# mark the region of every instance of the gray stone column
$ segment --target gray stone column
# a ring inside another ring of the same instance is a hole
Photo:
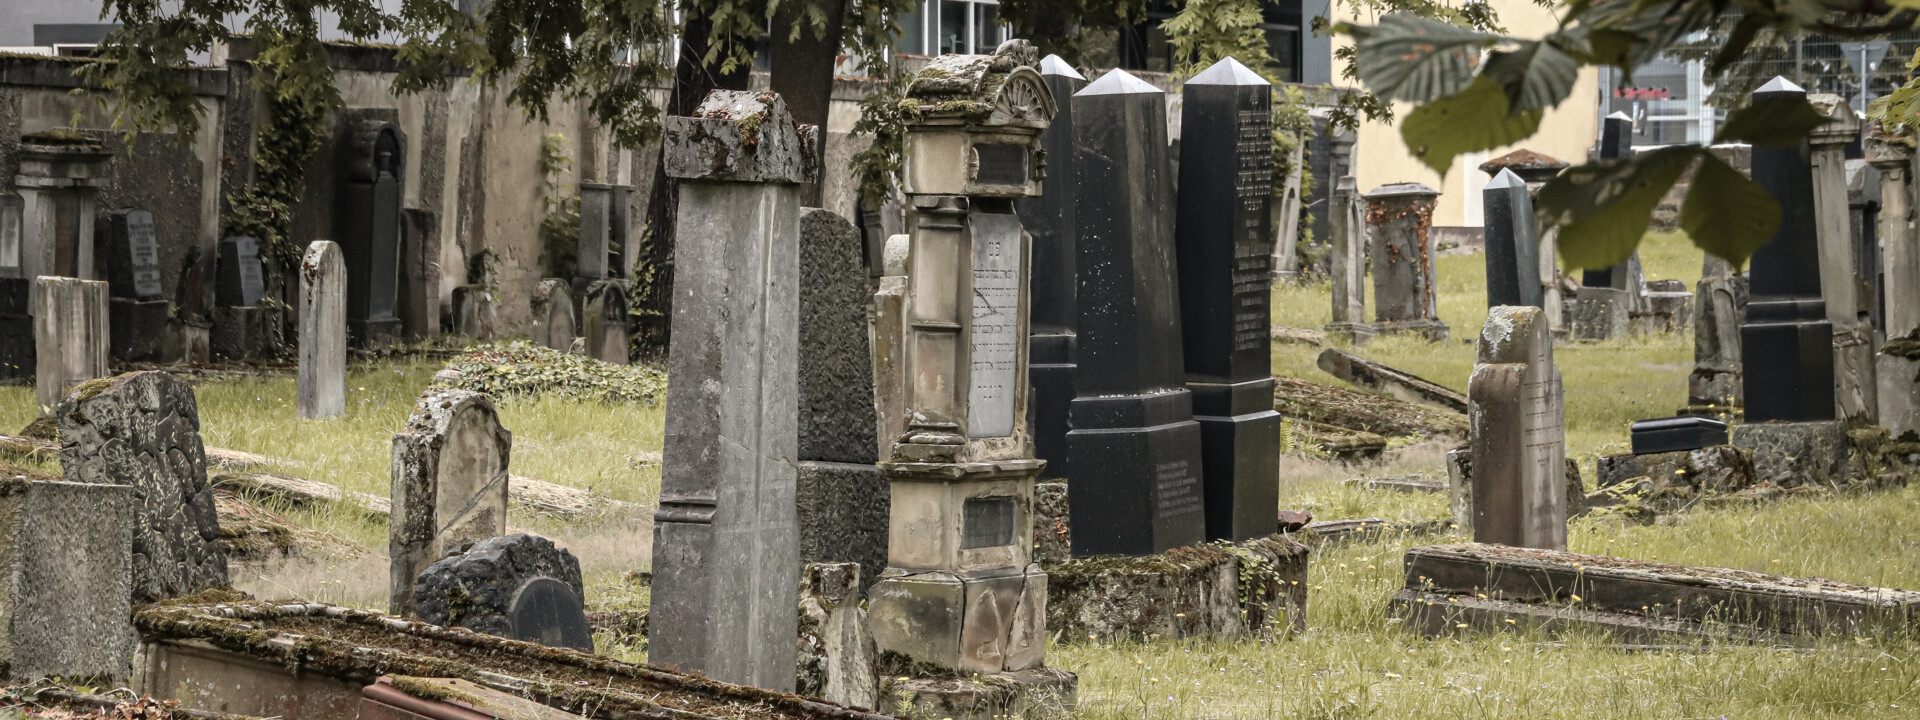
[[[1866,157],[1881,174],[1881,245],[1885,308],[1884,323],[1886,344],[1875,358],[1879,422],[1897,436],[1917,428],[1915,410],[1920,407],[1920,343],[1914,335],[1920,328],[1920,248],[1916,248],[1912,172],[1915,155],[1913,130],[1903,126],[1897,135],[1876,126],[1865,144]]]
[[[107,282],[43,276],[36,279],[32,296],[36,358],[36,399],[43,414],[49,414],[73,385],[108,375],[109,370],[109,290]]]
[[[1366,194],[1367,216],[1372,246],[1372,264],[1375,293],[1375,331],[1382,334],[1399,333],[1419,334],[1435,342],[1443,342],[1449,337],[1449,328],[1438,319],[1433,242],[1428,232],[1433,210],[1440,193],[1422,184],[1406,183],[1383,186]]]
[[[1566,491],[1563,389],[1552,355],[1553,338],[1540,308],[1520,306],[1493,307],[1479,339],[1475,370],[1469,384],[1471,469],[1470,509],[1474,542],[1562,550],[1566,543]]]
[[[1815,129],[1810,136],[1815,225],[1818,239],[1820,284],[1828,321],[1833,325],[1834,382],[1836,418],[1877,423],[1877,399],[1871,328],[1862,309],[1856,274],[1845,162],[1845,146],[1859,138],[1860,123],[1850,106],[1837,95],[1815,94],[1807,99],[1831,121]]]
[[[690,301],[674,303],[661,504],[655,516],[650,661],[726,681],[788,692],[795,687],[797,606],[801,568],[797,508],[800,184],[814,180],[813,126],[796,126],[783,101],[773,94],[715,90],[690,117],[670,117],[665,121],[665,171],[679,181],[675,293]]]
[[[1338,180],[1331,196],[1331,206],[1328,210],[1330,222],[1330,270],[1332,285],[1332,321],[1325,328],[1330,337],[1337,336],[1356,344],[1362,343],[1372,335],[1372,329],[1365,319],[1366,241],[1366,223],[1353,176],[1342,176]]]
[[[312,243],[303,258],[299,275],[299,344],[297,409],[300,418],[317,419],[344,414],[347,337],[345,301],[346,270],[338,246],[331,241],[321,240]]]

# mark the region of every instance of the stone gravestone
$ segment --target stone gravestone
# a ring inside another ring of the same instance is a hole
[[[49,677],[131,679],[131,664],[138,635],[132,626],[133,530],[136,524],[134,489],[127,486],[46,481],[0,476],[0,579],[0,626],[7,641],[0,643],[0,665],[6,668],[6,679],[17,684]]]
[[[1471,445],[1471,514],[1474,542],[1562,550],[1566,545],[1567,494],[1564,434],[1564,402],[1560,374],[1553,362],[1553,339],[1542,309],[1535,307],[1500,306],[1491,308],[1479,340],[1475,368],[1469,387]]]
[[[1332,289],[1332,321],[1324,327],[1330,337],[1339,337],[1356,344],[1363,343],[1372,336],[1372,327],[1366,323],[1364,314],[1367,246],[1365,219],[1353,176],[1341,176],[1331,195],[1330,222],[1330,270]]]
[[[1810,133],[1814,225],[1817,237],[1819,272],[1826,317],[1833,327],[1833,366],[1836,419],[1878,424],[1871,313],[1863,312],[1858,275],[1871,269],[1856,266],[1854,238],[1848,203],[1848,184],[1845,158],[1847,145],[1860,140],[1860,120],[1845,100],[1834,94],[1815,94],[1807,99],[1829,119]]]
[[[936,677],[939,688],[909,694],[920,713],[930,711],[930,694],[953,700],[992,694],[1030,699],[1063,674],[1045,668],[1047,575],[1032,560],[1031,514],[1035,479],[1044,464],[1035,458],[1028,423],[1029,241],[1012,202],[1041,193],[1040,136],[1055,115],[1055,99],[1035,68],[1039,57],[1025,40],[1009,40],[991,55],[944,55],[924,68],[907,88],[906,181],[910,249],[903,319],[908,425],[881,466],[892,484],[888,566],[870,590],[869,617],[882,676],[905,676],[908,685]],[[1078,474],[1087,469],[1070,433],[1068,440]],[[1091,207],[1083,200],[1076,212],[1083,220]],[[1076,125],[1076,144],[1087,138]]]
[[[171,304],[165,299],[159,263],[159,252],[153,215],[147,210],[133,209],[108,212],[99,223],[101,251],[104,255],[110,294],[110,325],[113,336],[110,353],[113,357],[130,361],[152,361],[161,359]]]
[[[1078,251],[1079,360],[1069,442],[1076,474],[1075,491],[1069,494],[1072,552],[1075,557],[1111,554],[1142,556],[1203,542],[1205,531],[1201,430],[1192,417],[1193,397],[1186,383],[1174,240],[1171,166],[1166,156],[1166,97],[1162,91],[1121,70],[1113,70],[1073,97],[1080,193]]]
[[[1688,415],[1730,417],[1738,412],[1742,404],[1740,328],[1748,301],[1747,277],[1732,272],[1725,260],[1707,256],[1703,264],[1703,277],[1696,285],[1693,313],[1695,364],[1689,378]]]
[[[434,562],[418,575],[414,591],[421,621],[436,625],[468,628],[482,633],[592,653],[592,632],[584,612],[584,592],[578,559],[546,538],[525,533],[483,539],[461,552]]]
[[[1581,286],[1576,292],[1575,303],[1568,324],[1572,339],[1584,341],[1603,341],[1626,337],[1631,328],[1631,316],[1637,311],[1639,272],[1637,253],[1612,268],[1584,270]],[[1597,157],[1604,160],[1630,157],[1632,150],[1633,120],[1624,114],[1616,112],[1604,118]]]
[[[62,469],[69,482],[133,486],[135,521],[132,542],[134,603],[145,603],[185,596],[205,589],[227,587],[229,580],[212,487],[208,480],[196,400],[191,386],[163,372],[145,371],[99,379],[80,386],[67,396],[59,411]]]
[[[584,182],[579,184],[580,198],[580,219],[577,241],[576,277],[586,280],[599,280],[608,278],[608,251],[613,215],[611,185]]]
[[[668,117],[665,122],[665,172],[680,180],[675,284],[681,293],[709,301],[674,303],[660,508],[655,515],[650,661],[731,682],[778,690],[792,690],[795,682],[800,543],[795,506],[799,429],[798,359],[801,184],[814,180],[813,126],[797,126],[776,94],[713,90],[692,117]]]
[[[216,304],[213,314],[212,353],[231,360],[243,361],[259,357],[272,343],[272,312],[257,305],[266,292],[258,241],[251,237],[237,236],[224,239],[220,244],[215,288]]]
[[[334,242],[322,240],[312,243],[302,260],[299,279],[300,291],[298,384],[297,408],[299,416],[308,420],[344,415],[347,342],[345,268],[339,248]]]
[[[1074,397],[1076,296],[1075,274],[1078,195],[1076,189],[1075,151],[1070,103],[1059,103],[1058,113],[1040,139],[1047,156],[1048,180],[1041,196],[1016,200],[1015,206],[1032,238],[1032,293],[1029,377],[1036,457],[1047,462],[1041,478],[1066,478],[1072,476],[1066,444],[1070,405]],[[1086,85],[1086,79],[1058,55],[1051,55],[1041,61],[1040,72],[1054,98],[1069,98]]]
[[[1794,480],[1793,485],[1842,482],[1847,456],[1845,423],[1835,419],[1833,326],[1825,309],[1810,151],[1805,143],[1786,147],[1752,147],[1752,178],[1776,200],[1782,211],[1782,223],[1774,236],[1754,254],[1749,266],[1750,300],[1740,334],[1746,422],[1734,428],[1732,444],[1753,450],[1758,477],[1763,481]],[[1804,95],[1803,89],[1778,76],[1755,91],[1755,98]]]
[[[42,277],[36,279],[33,286],[35,371],[36,399],[43,414],[49,413],[73,385],[108,375],[109,310],[108,283],[67,277]]]
[[[441,243],[441,224],[437,212],[415,208],[403,210],[402,257],[397,292],[402,331],[406,340],[416,340],[439,335],[441,326],[441,270],[440,265]]]
[[[334,236],[340,241],[348,272],[347,310],[351,341],[357,347],[381,346],[400,338],[402,322],[397,316],[406,148],[404,136],[394,123],[368,118],[351,125],[341,145],[347,165],[335,202]]]
[[[550,278],[541,281],[536,287],[531,300],[532,327],[530,338],[534,345],[567,352],[577,336],[574,305],[571,299],[570,284],[564,280]]]
[[[1421,335],[1434,342],[1443,342],[1450,336],[1449,328],[1438,319],[1433,240],[1428,236],[1432,212],[1440,193],[1422,184],[1405,183],[1382,186],[1366,194],[1368,223],[1370,232],[1376,320],[1373,330],[1378,334],[1408,333]]]
[[[1485,222],[1485,251],[1488,307],[1519,306],[1543,307],[1532,201],[1525,182],[1512,171],[1503,169],[1482,191]]]
[[[874,387],[866,317],[867,278],[861,259],[864,249],[857,228],[830,210],[807,208],[800,212],[799,296],[797,501],[802,563],[852,562],[873,570],[868,577],[875,580],[886,563],[890,499],[888,482],[878,467]]]
[[[1277,532],[1279,434],[1282,419],[1273,409],[1274,380],[1271,373],[1270,302],[1272,249],[1272,85],[1229,56],[1188,80],[1183,88],[1183,141],[1178,190],[1176,240],[1185,369],[1194,415],[1202,430],[1202,466],[1207,539],[1236,541],[1268,536]]]
[[[489,396],[466,390],[431,389],[420,397],[406,427],[393,437],[393,450],[389,555],[391,564],[389,613],[413,617],[417,612],[415,581],[427,566],[468,543],[505,534],[507,514],[511,433],[502,427]]]
[[[626,321],[628,313],[625,282],[615,280],[597,280],[588,284],[582,306],[583,314],[582,333],[587,356],[605,362],[622,365],[630,363]]]
[[[904,394],[905,372],[904,327],[904,312],[909,235],[900,234],[889,237],[883,251],[882,273],[873,296],[873,309],[870,332],[872,345],[877,437],[876,456],[890,456],[892,444],[904,434],[907,423]]]
[[[1876,359],[1877,400],[1881,423],[1896,437],[1920,428],[1920,351],[1920,343],[1898,341],[1919,339],[1915,334],[1920,331],[1920,247],[1916,245],[1912,174],[1914,131],[1903,124],[1897,134],[1876,124],[1865,145],[1866,156],[1880,172],[1882,206],[1879,213],[1881,224],[1884,311],[1882,317],[1887,342]]]
[[[1542,288],[1541,305],[1556,336],[1561,338],[1567,332],[1563,294],[1564,275],[1559,267],[1557,255],[1557,228],[1549,228],[1543,231],[1536,226],[1537,239],[1535,245],[1538,267],[1537,275]],[[1491,176],[1496,176],[1502,171],[1510,171],[1519,176],[1526,184],[1531,201],[1545,184],[1557,176],[1568,167],[1568,163],[1534,151],[1521,149],[1479,165],[1481,170]]]

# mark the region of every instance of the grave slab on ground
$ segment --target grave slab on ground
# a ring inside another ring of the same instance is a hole
[[[1468,401],[1465,395],[1439,384],[1383,364],[1334,348],[1327,348],[1321,352],[1316,361],[1317,366],[1332,375],[1367,390],[1388,395],[1407,402],[1463,413],[1467,411]]]

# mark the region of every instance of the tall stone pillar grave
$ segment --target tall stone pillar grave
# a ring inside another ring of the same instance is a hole
[[[1535,254],[1538,264],[1537,276],[1541,286],[1541,306],[1545,311],[1548,322],[1556,337],[1563,337],[1567,334],[1564,284],[1565,276],[1558,263],[1557,250],[1557,228],[1541,229],[1536,226]],[[1511,171],[1525,182],[1530,202],[1536,198],[1541,188],[1568,167],[1568,163],[1534,151],[1521,149],[1483,163],[1478,167],[1492,177],[1503,171]]]
[[[1553,338],[1541,308],[1523,306],[1492,307],[1478,342],[1476,364],[1469,386],[1471,474],[1470,509],[1474,541],[1546,549],[1564,549],[1566,544],[1567,496],[1564,432],[1564,398],[1560,374],[1553,361]]]
[[[362,119],[350,127],[342,147],[347,171],[342,176],[335,205],[334,229],[348,272],[347,310],[351,341],[355,347],[378,347],[400,339],[402,322],[397,314],[404,187],[405,138],[396,124],[376,119]]]
[[[303,257],[299,272],[300,309],[297,408],[299,416],[306,419],[317,419],[342,415],[345,410],[345,382],[347,345],[345,267],[339,248],[332,241],[320,240],[311,244]]]
[[[709,94],[693,116],[665,119],[665,172],[679,180],[675,292],[700,301],[674,303],[661,500],[655,517],[650,661],[730,682],[786,691],[794,689],[801,549],[796,508],[797,461],[799,454],[800,187],[817,175],[812,126],[798,126],[777,94],[716,90]]]
[[[1277,532],[1279,434],[1281,418],[1273,409],[1274,382],[1271,371],[1272,204],[1271,84],[1229,56],[1185,82],[1183,93],[1182,120],[1183,135],[1175,233],[1186,386],[1191,392],[1194,417],[1201,427],[1206,539],[1236,541],[1264,537]]]
[[[1896,134],[1877,124],[1865,142],[1865,156],[1880,173],[1882,203],[1879,214],[1883,276],[1885,345],[1875,359],[1877,395],[1880,422],[1896,437],[1920,427],[1920,351],[1920,343],[1895,343],[1899,340],[1920,340],[1915,334],[1920,327],[1920,236],[1916,235],[1913,179],[1914,130],[1902,125]]]
[[[1878,425],[1877,394],[1874,378],[1873,330],[1869,313],[1862,312],[1858,274],[1867,269],[1856,267],[1845,154],[1847,145],[1860,139],[1860,122],[1849,104],[1838,95],[1818,94],[1809,96],[1809,101],[1829,119],[1827,123],[1814,129],[1810,134],[1814,224],[1817,237],[1820,284],[1827,318],[1835,330],[1832,344],[1836,418]]]
[[[1643,284],[1636,254],[1610,268],[1584,270],[1568,324],[1571,338],[1581,341],[1603,341],[1624,338],[1631,329],[1631,317],[1637,309],[1638,291]],[[1632,150],[1633,120],[1625,114],[1616,112],[1603,119],[1597,158],[1602,159],[1616,159],[1630,157]]]
[[[1487,302],[1489,307],[1520,306],[1543,307],[1532,200],[1524,181],[1512,171],[1503,169],[1483,190]]]
[[[36,354],[35,397],[43,415],[51,413],[70,388],[86,381],[107,376],[109,369],[109,291],[107,282],[43,276],[35,280],[32,292],[34,343]]]
[[[1015,206],[1032,238],[1032,300],[1029,373],[1035,456],[1047,463],[1042,478],[1071,478],[1071,459],[1066,447],[1071,402],[1074,398],[1076,301],[1077,179],[1071,103],[1058,100],[1071,97],[1088,84],[1084,77],[1058,55],[1041,60],[1040,73],[1058,105],[1058,112],[1040,138],[1046,160],[1046,191],[1037,196],[1016,200]]]
[[[485,394],[463,390],[431,389],[420,397],[406,427],[393,438],[389,557],[391,562],[389,613],[413,617],[417,612],[416,580],[428,566],[465,545],[506,533],[511,433],[501,425],[491,399]]]
[[[1355,177],[1341,176],[1330,196],[1330,271],[1332,287],[1332,321],[1324,328],[1330,337],[1341,338],[1355,344],[1363,343],[1372,336],[1372,326],[1365,321],[1365,282],[1367,275],[1367,238],[1363,202],[1357,193]]]
[[[1434,342],[1443,342],[1451,335],[1448,327],[1438,319],[1434,256],[1436,251],[1428,231],[1439,192],[1422,184],[1405,183],[1382,186],[1366,194],[1376,309],[1375,332],[1381,334],[1411,333],[1421,335]]]

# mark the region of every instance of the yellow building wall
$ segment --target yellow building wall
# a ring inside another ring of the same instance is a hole
[[[1584,163],[1598,136],[1600,91],[1597,68],[1583,68],[1569,97],[1545,114],[1537,134],[1515,145],[1456,157],[1452,167],[1443,179],[1406,150],[1397,122],[1414,106],[1394,102],[1395,122],[1363,122],[1359,128],[1354,160],[1357,189],[1364,193],[1382,185],[1417,181],[1441,191],[1433,220],[1434,226],[1482,226],[1481,190],[1492,178],[1478,169],[1478,164],[1523,147],[1575,165]],[[1512,37],[1537,38],[1553,31],[1559,24],[1553,8],[1543,8],[1530,0],[1491,0],[1501,25]],[[1347,3],[1334,2],[1335,21],[1376,23],[1377,17],[1355,17]],[[1336,60],[1336,84],[1355,83],[1340,77],[1344,62]],[[1336,48],[1351,45],[1350,37],[1336,36],[1333,41]]]

